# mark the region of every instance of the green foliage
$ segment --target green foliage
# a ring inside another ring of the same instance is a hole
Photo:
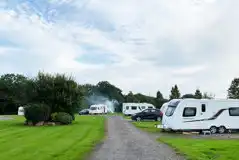
[[[77,112],[80,106],[81,99],[83,95],[78,85],[73,79],[72,77],[68,77],[63,74],[63,75],[60,74],[52,75],[41,73],[39,73],[37,77],[34,81],[35,85],[34,89],[37,94],[37,95],[34,100],[37,102],[42,102],[50,106],[52,114],[54,112],[65,112],[71,114]]]
[[[72,116],[69,114],[64,112],[60,112],[56,114],[55,117],[55,122],[60,122],[62,124],[71,124],[73,120]]]
[[[195,95],[191,94],[186,94],[181,97],[182,99],[189,98],[196,98]]]
[[[203,97],[201,92],[198,88],[195,93],[195,98],[198,99],[202,99],[202,97]]]
[[[157,99],[164,99],[162,93],[159,91],[157,91],[156,96]]]
[[[171,92],[170,99],[178,99],[182,96],[179,95],[181,95],[177,85],[176,84],[173,88],[172,86]]]
[[[51,114],[51,119],[52,121],[56,121],[56,117],[58,113],[56,112],[55,112]]]
[[[214,99],[215,95],[207,93],[208,92],[204,92],[202,98],[205,99]]]
[[[33,122],[31,123],[35,124],[42,121],[47,121],[49,118],[50,114],[50,110],[49,106],[48,106],[44,104],[30,104],[24,107],[24,113],[25,117],[28,122]]]
[[[228,90],[228,98],[235,99],[239,99],[239,78],[234,78],[236,79],[232,79],[234,80],[232,81],[230,86]]]

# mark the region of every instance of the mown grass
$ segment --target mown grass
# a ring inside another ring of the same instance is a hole
[[[215,160],[213,159],[220,160],[238,160],[239,158],[239,151],[238,153],[239,147],[239,140],[226,140],[204,139],[200,139],[180,138],[174,138],[162,137],[158,140],[162,142],[163,142],[173,147],[177,151],[180,153],[184,154],[189,160]]]
[[[64,126],[50,126],[32,127],[23,125],[24,119],[23,117],[15,116],[13,120],[4,121],[0,121],[0,160],[9,160],[11,159],[18,160],[79,160],[84,159],[93,148],[98,143],[103,139],[104,135],[104,126],[105,118],[102,116],[76,116],[76,120],[74,121],[72,125]]]
[[[159,123],[161,122],[151,121],[142,121],[140,122],[132,122],[132,124],[136,126],[138,128],[148,132],[155,133],[160,132],[160,129],[155,127],[155,125],[161,124]]]

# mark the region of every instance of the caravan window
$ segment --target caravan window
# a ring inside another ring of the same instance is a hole
[[[229,108],[229,115],[232,116],[239,116],[239,108]]]
[[[206,105],[204,104],[202,104],[201,108],[202,112],[206,112]]]
[[[143,109],[147,108],[145,106],[141,106],[142,110]]]
[[[153,109],[153,107],[152,106],[148,106],[149,109]]]
[[[184,107],[183,116],[184,117],[191,117],[196,116],[196,107],[186,107],[185,109]]]
[[[130,109],[129,108],[129,106],[126,106],[126,110]]]
[[[137,106],[132,106],[131,109],[133,110],[137,110]]]
[[[168,107],[165,113],[166,116],[172,116],[176,108],[176,106],[168,106]]]

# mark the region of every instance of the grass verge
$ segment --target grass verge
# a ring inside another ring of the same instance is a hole
[[[155,125],[161,124],[159,123],[161,122],[153,121],[142,121],[140,122],[132,122],[132,124],[136,126],[138,128],[148,132],[155,133],[160,132],[160,129],[155,127]]]
[[[239,140],[225,140],[205,139],[198,139],[180,138],[176,138],[160,137],[159,141],[167,144],[174,148],[176,151],[184,155],[190,160],[215,160],[213,159],[220,160],[238,160],[239,154],[238,150],[239,148]]]
[[[104,128],[105,118],[102,116],[76,116],[76,120],[74,121],[72,125],[64,126],[47,126],[37,127],[23,126],[24,118],[15,115],[14,120],[0,121],[0,159],[3,160],[13,159],[16,160],[56,160],[81,160],[85,158],[93,149],[104,137],[105,127]]]

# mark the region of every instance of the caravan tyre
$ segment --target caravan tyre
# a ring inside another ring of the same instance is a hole
[[[217,132],[217,127],[216,126],[212,126],[211,128],[210,126],[210,130],[211,134],[216,134]]]
[[[226,132],[226,128],[224,126],[220,126],[218,130],[219,133],[222,134]]]

